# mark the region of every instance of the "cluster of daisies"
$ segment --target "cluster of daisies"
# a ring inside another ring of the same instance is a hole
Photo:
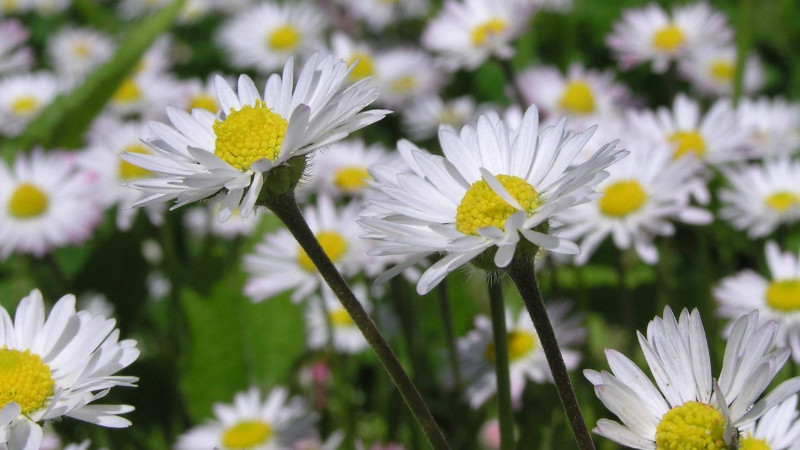
[[[787,360],[800,364],[800,256],[782,250],[783,237],[800,218],[800,103],[758,96],[766,81],[765,69],[755,53],[740,64],[727,17],[704,1],[665,9],[656,3],[624,11],[605,40],[623,72],[647,63],[654,74],[691,87],[667,104],[646,108],[643,99],[615,78],[615,71],[573,63],[565,71],[539,62],[510,74],[505,90],[514,105],[480,102],[457,86],[462,76],[489,63],[511,71],[517,42],[541,11],[569,12],[570,1],[524,0],[446,0],[439,9],[426,0],[356,0],[310,1],[188,0],[177,19],[180,27],[209,26],[204,36],[222,57],[220,72],[188,77],[175,61],[191,61],[192,48],[179,38],[163,36],[146,52],[94,120],[79,151],[31,149],[0,165],[0,259],[29,258],[38,263],[62,247],[88,245],[105,220],[120,234],[142,225],[151,231],[178,217],[186,238],[255,242],[237,261],[246,277],[240,291],[254,303],[287,295],[303,310],[309,351],[353,355],[368,351],[367,341],[290,230],[264,223],[276,198],[297,202],[313,235],[381,330],[391,330],[400,319],[387,300],[409,282],[421,296],[440,288],[451,273],[469,266],[497,275],[525,260],[556,267],[587,265],[605,242],[651,266],[659,262],[660,237],[673,235],[680,223],[702,230],[717,219],[751,238],[773,238],[766,245],[767,272],[747,270],[720,281],[713,290],[727,343],[719,376],[714,372],[706,333],[697,310],[665,311],[637,335],[651,377],[621,352],[606,350],[610,371],[584,371],[599,399],[618,420],[599,419],[594,432],[630,448],[788,449],[800,435],[797,404],[800,379],[791,378],[764,394]],[[63,416],[109,427],[126,427],[131,405],[91,405],[117,386],[135,386],[136,377],[115,375],[139,357],[135,341],[123,339],[102,299],[76,313],[74,296],[62,297],[48,313],[36,290],[18,305],[13,323],[4,308],[0,328],[0,447],[34,449],[58,438],[42,425]],[[57,17],[72,6],[69,0],[0,1],[0,136],[15,138],[60,94],[67,95],[113,56],[122,36],[64,20],[42,40],[27,23],[34,17]],[[214,408],[214,418],[179,435],[175,449],[334,449],[353,436],[337,431],[321,434],[319,408],[282,386],[253,386]],[[493,326],[489,316],[477,314],[473,326],[454,342],[454,370],[443,370],[441,385],[451,389],[463,381],[463,400],[474,410],[487,409],[498,392]],[[524,410],[526,386],[554,381],[536,329],[524,309],[505,309],[512,404]],[[584,317],[569,301],[548,301],[547,308],[568,371],[580,368],[587,334]],[[133,20],[168,5],[169,1],[123,0],[101,4],[122,20]],[[154,270],[148,286],[151,298],[165,297],[173,280]],[[489,420],[480,431],[482,446],[498,448],[497,421]],[[159,243],[144,241],[142,258],[156,267],[163,260]],[[315,385],[327,385],[330,367],[321,363],[306,374]],[[383,119],[401,129],[397,143],[377,137]],[[411,39],[404,26],[420,28]],[[741,83],[734,97],[738,65]]]

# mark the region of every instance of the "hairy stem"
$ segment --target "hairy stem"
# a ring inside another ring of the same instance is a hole
[[[508,345],[508,335],[505,320],[505,310],[503,300],[502,288],[500,280],[492,280],[487,277],[492,324],[494,356],[497,385],[498,411],[501,445],[500,450],[514,450],[514,429],[511,402]]]

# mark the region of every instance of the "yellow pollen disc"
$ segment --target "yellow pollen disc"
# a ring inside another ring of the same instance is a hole
[[[148,177],[151,175],[150,171],[120,159],[119,166],[119,177],[124,180],[130,180]],[[132,145],[125,148],[124,152],[143,154],[151,154],[151,152],[146,148],[140,145]]]
[[[766,293],[766,301],[769,306],[774,309],[786,312],[791,312],[800,310],[800,279],[787,279],[785,280],[773,281],[768,286]]]
[[[54,382],[49,368],[42,360],[39,355],[33,354],[28,350],[22,351],[8,349],[4,346],[0,351],[0,409],[12,401],[19,404],[24,415],[38,410],[44,406],[47,399],[53,395]]]
[[[595,109],[595,104],[593,92],[589,84],[583,81],[570,81],[565,88],[560,101],[560,106],[564,109],[574,113],[583,114],[592,113]]]
[[[724,450],[728,449],[723,436],[726,422],[722,414],[710,405],[693,401],[689,401],[680,406],[674,407],[663,416],[656,429],[655,441],[657,450],[685,450],[694,449],[713,450],[717,449]]]
[[[660,50],[667,52],[674,52],[680,48],[684,44],[686,37],[683,31],[676,24],[671,24],[657,31],[653,36],[652,42],[653,46]]]
[[[26,95],[18,98],[11,103],[11,111],[17,115],[22,116],[26,116],[31,114],[35,112],[38,108],[40,104],[37,98],[30,95]]]
[[[126,78],[121,84],[113,95],[112,100],[118,103],[131,103],[141,99],[141,92],[135,81],[131,78]]]
[[[222,443],[225,449],[249,449],[267,442],[273,434],[272,427],[267,423],[256,419],[251,421],[243,421],[225,430],[222,437]]]
[[[20,219],[26,219],[36,217],[42,215],[47,209],[49,205],[49,199],[47,194],[41,189],[33,184],[27,183],[23,183],[18,186],[9,199],[8,208],[11,215]]]
[[[339,234],[333,231],[323,231],[316,234],[316,237],[326,254],[332,262],[336,262],[346,253],[348,248],[347,241]],[[298,252],[298,261],[299,265],[308,271],[316,271],[316,267],[304,250],[301,247]]]
[[[280,51],[287,51],[292,50],[297,47],[301,39],[301,35],[295,27],[287,24],[275,28],[269,36],[268,41],[270,48]]]
[[[613,183],[604,189],[604,197],[600,198],[598,202],[599,209],[604,215],[612,217],[619,218],[626,216],[640,209],[644,204],[646,200],[646,194],[640,183],[635,180],[622,180]]]
[[[215,97],[202,93],[201,93],[191,98],[188,108],[189,112],[190,111],[196,108],[204,109],[209,111],[215,113],[220,109]]]
[[[17,0],[4,0],[0,1],[0,10],[4,11],[5,12],[13,12],[18,10],[19,9],[19,5]]]
[[[725,82],[730,82],[733,78],[735,71],[735,67],[734,63],[728,60],[724,59],[718,59],[710,65],[709,71],[711,76],[715,79]]]
[[[688,153],[692,153],[695,157],[700,157],[704,155],[706,151],[706,144],[704,139],[700,133],[696,131],[678,131],[669,136],[668,141],[675,146],[675,150],[673,156],[674,159],[678,159]]]
[[[366,186],[366,180],[372,179],[366,168],[357,166],[351,166],[349,167],[345,167],[336,172],[334,179],[334,184],[342,191],[351,193],[356,191],[365,186]]]
[[[411,92],[415,89],[417,82],[416,78],[412,75],[408,75],[395,79],[390,85],[390,90],[395,93],[400,94],[406,94]]]
[[[744,438],[739,440],[739,450],[771,450],[770,445],[766,441],[766,439],[758,439],[748,434],[748,436]]]
[[[352,319],[345,309],[341,308],[337,308],[329,313],[329,318],[331,323],[335,326],[342,327],[347,327],[355,325]]]
[[[278,157],[288,124],[286,120],[268,108],[263,101],[257,100],[255,106],[244,105],[240,110],[231,110],[230,114],[222,121],[217,120],[212,127],[216,137],[214,154],[239,170],[246,171],[254,161],[266,158],[273,161]]]
[[[478,235],[477,229],[491,226],[495,226],[505,231],[505,220],[514,213],[516,209],[507,203],[482,179],[472,184],[465,194],[457,208],[456,217],[456,229],[465,235]],[[540,204],[539,195],[535,189],[523,179],[515,176],[497,175],[498,180],[526,212],[529,217]]]
[[[529,332],[520,330],[513,330],[507,333],[508,343],[508,351],[509,361],[514,362],[524,357],[534,350],[537,343],[537,339],[535,335]],[[495,356],[494,343],[490,342],[486,349],[486,355],[489,360],[493,362],[495,361]]]
[[[357,63],[350,73],[349,77],[351,81],[357,81],[370,76],[374,75],[374,63],[371,55],[364,53],[356,53],[347,61],[349,66],[357,62]]]
[[[774,210],[779,213],[783,213],[794,207],[800,206],[800,199],[797,194],[787,191],[779,191],[770,195],[765,199],[765,203]]]
[[[472,33],[472,43],[474,47],[482,46],[490,39],[496,37],[504,31],[507,27],[506,21],[498,18],[493,18],[473,28]]]
[[[83,41],[77,41],[73,46],[73,51],[75,55],[81,58],[87,58],[91,53],[91,46],[87,42]]]

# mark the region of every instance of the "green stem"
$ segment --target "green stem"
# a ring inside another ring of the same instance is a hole
[[[594,444],[584,421],[577,398],[571,384],[568,372],[563,360],[553,328],[548,316],[541,293],[538,287],[532,259],[524,257],[514,259],[508,268],[507,272],[516,286],[521,295],[535,327],[549,366],[561,401],[579,447],[582,450],[595,450]]]
[[[296,203],[293,191],[281,195],[267,196],[263,201],[284,224],[316,266],[321,276],[339,299],[376,354],[397,388],[434,449],[439,450],[449,449],[450,447],[418,391],[394,353],[380,333],[375,324],[364,309],[319,243],[303,217]]]
[[[501,67],[508,82],[511,85],[514,98],[510,98],[511,103],[517,103],[524,111],[527,106],[527,103],[524,95],[517,82],[510,60],[496,58],[496,59]]]
[[[439,284],[438,288],[440,308],[450,364],[454,379],[454,390],[457,396],[461,394],[463,385],[458,358],[455,333],[454,334],[450,302],[446,280]]]
[[[502,288],[500,280],[492,280],[487,276],[493,336],[494,356],[497,385],[498,411],[501,443],[500,450],[511,450],[515,447],[514,438],[514,428],[511,401],[508,344],[508,335],[505,320],[505,310],[503,300]]]
[[[737,56],[734,76],[733,97],[733,106],[737,106],[743,92],[743,88],[746,62],[752,39],[752,34],[753,0],[741,0],[739,3],[738,12],[737,37],[736,41],[737,47]]]

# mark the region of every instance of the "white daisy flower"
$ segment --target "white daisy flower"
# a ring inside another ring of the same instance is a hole
[[[55,77],[51,74],[42,72],[8,76],[0,80],[0,134],[11,136],[19,135],[31,121],[56,97],[60,90]]]
[[[417,139],[427,139],[436,135],[439,125],[444,124],[456,128],[460,128],[474,118],[476,111],[475,101],[469,96],[464,96],[453,99],[444,100],[438,96],[427,96],[416,99],[405,108],[402,115],[403,124],[412,138]]]
[[[574,205],[589,201],[595,195],[594,186],[608,175],[602,170],[626,154],[612,143],[603,147],[586,163],[570,168],[570,164],[593,133],[593,129],[567,136],[564,132],[566,119],[539,132],[537,109],[532,105],[526,112],[518,131],[511,131],[496,114],[480,116],[476,127],[464,126],[460,133],[443,125],[438,136],[445,157],[430,154],[405,141],[398,143],[398,150],[410,169],[394,166],[374,166],[371,171],[376,189],[385,197],[373,199],[371,208],[364,212],[360,222],[367,232],[364,237],[380,241],[373,253],[388,255],[404,255],[407,260],[378,277],[381,282],[433,254],[442,253],[443,257],[424,272],[417,285],[417,292],[426,294],[450,272],[476,258],[487,250],[494,254],[493,264],[502,269],[510,263],[520,242],[520,233],[524,238],[522,247],[529,248],[529,242],[546,250],[562,253],[577,253],[578,247],[572,242],[547,233],[551,217]]]
[[[607,349],[606,354],[611,372],[586,370],[585,375],[595,387],[598,398],[622,423],[606,419],[599,419],[594,432],[627,447],[642,449],[682,448],[689,449],[717,449],[740,448],[738,444],[742,431],[775,405],[794,395],[800,388],[800,377],[787,380],[759,400],[763,392],[790,355],[787,348],[772,349],[777,326],[774,321],[757,327],[758,312],[754,311],[736,320],[727,344],[720,377],[713,377],[707,342],[700,316],[696,309],[690,313],[684,308],[678,321],[667,306],[663,318],[656,317],[648,325],[646,337],[638,332],[639,342],[655,382],[655,386],[643,371],[629,359],[615,350]]]
[[[38,13],[44,15],[50,15],[59,13],[64,11],[71,6],[73,0],[32,0],[34,10]]]
[[[343,87],[349,71],[344,61],[335,62],[330,56],[322,58],[315,55],[302,68],[298,81],[294,83],[294,64],[292,58],[288,61],[281,76],[274,74],[267,81],[263,101],[251,78],[240,76],[237,95],[222,77],[216,77],[217,96],[222,108],[220,116],[203,109],[194,109],[191,115],[176,108],[167,108],[167,115],[174,126],[154,122],[150,124],[158,139],[148,141],[155,155],[125,154],[122,159],[164,176],[163,177],[132,182],[131,186],[152,194],[140,205],[177,200],[176,207],[224,192],[225,197],[219,218],[224,221],[237,209],[245,217],[252,212],[266,176],[270,170],[285,163],[294,157],[301,156],[342,139],[352,132],[379,120],[389,112],[384,110],[361,111],[379,95],[376,89],[367,87],[366,81]]]
[[[218,200],[213,200],[207,205],[203,205],[193,208],[184,215],[184,222],[188,230],[196,237],[201,237],[209,234],[227,240],[232,240],[238,237],[245,237],[253,235],[262,219],[268,212],[264,209],[258,209],[247,217],[243,217],[238,214],[234,214],[226,222],[219,222],[217,219],[222,202]]]
[[[740,151],[745,139],[745,134],[728,99],[717,100],[706,113],[702,115],[699,103],[682,94],[677,94],[671,110],[663,106],[655,112],[647,111],[632,112],[628,118],[634,132],[646,136],[651,136],[661,141],[671,148],[676,159],[688,154],[713,164],[717,164],[744,159],[744,154]]]
[[[259,388],[253,387],[247,391],[236,393],[232,405],[215,402],[214,409],[215,418],[193,428],[179,436],[175,450],[192,450],[217,448],[221,450],[247,449],[252,450],[272,450],[292,448],[293,444],[313,433],[313,426],[317,415],[310,411],[300,397],[290,397],[287,389],[283,387],[273,388],[263,400]]]
[[[66,295],[55,304],[47,317],[41,293],[35,289],[18,304],[13,323],[5,309],[0,310],[0,382],[0,389],[4,403],[0,407],[0,438],[11,449],[38,449],[43,436],[41,422],[58,419],[65,416],[110,428],[122,428],[131,425],[130,421],[118,416],[135,409],[128,405],[95,405],[90,403],[105,396],[110,388],[117,386],[133,387],[138,378],[113,374],[133,363],[139,355],[135,340],[120,340],[115,320],[83,311],[75,312],[75,296]]]
[[[330,289],[323,288],[320,295],[316,295],[308,300],[305,313],[306,321],[306,331],[309,348],[316,350],[323,349],[328,345],[328,327],[332,327],[333,346],[334,350],[344,353],[353,354],[361,352],[368,347],[368,343],[359,329],[346,310]],[[353,285],[354,294],[368,313],[371,309],[366,301],[367,295],[367,288],[362,284]]]
[[[419,98],[429,97],[437,94],[444,81],[443,77],[430,56],[421,50],[409,47],[407,48],[397,48],[379,53],[375,58],[375,75],[373,80],[380,89],[379,103],[391,107],[402,107]]]
[[[783,99],[777,98],[771,100],[763,97],[758,99],[742,99],[737,109],[740,126],[748,136],[745,145],[746,154],[751,158],[766,158],[779,157],[796,154],[800,146],[800,104],[794,102],[790,103]]]
[[[536,331],[525,309],[515,315],[507,308],[506,313],[510,383],[512,402],[519,405],[525,385],[529,381],[540,384],[553,381],[547,360],[543,351]],[[477,409],[487,402],[497,389],[497,382],[495,370],[493,333],[490,317],[480,315],[475,318],[475,328],[457,342],[459,360],[467,386],[465,393],[472,408]],[[577,316],[568,317],[571,305],[565,301],[547,304],[547,310],[567,369],[572,370],[579,365],[581,356],[579,352],[568,348],[581,345],[585,338],[586,332]]]
[[[681,62],[679,68],[684,77],[688,79],[697,90],[706,95],[727,96],[732,96],[737,56],[737,49],[733,46],[707,48],[697,52]],[[752,55],[747,58],[744,70],[742,88],[743,94],[748,95],[752,94],[759,90],[765,82],[765,75],[763,66],[757,56]]]
[[[288,58],[293,55],[307,56],[322,48],[322,39],[327,23],[326,18],[320,9],[310,2],[292,2],[281,4],[268,1],[246,8],[222,25],[219,31],[218,40],[233,64],[240,67],[254,67],[263,72],[268,73],[281,67]]]
[[[102,217],[102,211],[96,199],[97,184],[93,174],[78,171],[70,155],[34,150],[30,155],[18,154],[12,168],[0,161],[0,201],[4,207],[0,208],[0,259],[4,259],[13,253],[26,253],[41,257],[53,248],[83,242],[91,237],[94,229]]]
[[[800,436],[800,423],[798,419],[797,402],[797,396],[792,396],[770,409],[759,419],[755,423],[749,431],[745,432],[743,437],[739,439],[741,449],[752,450],[796,450],[800,445],[796,442]]]
[[[800,299],[800,256],[789,253],[782,253],[775,242],[770,241],[765,244],[766,261],[769,273],[769,279],[749,269],[723,279],[713,290],[713,294],[718,303],[717,314],[732,321],[753,310],[758,310],[762,322],[775,321],[778,325],[776,340],[778,345],[790,347],[793,351],[792,355],[795,362],[800,362]]]
[[[606,43],[616,55],[621,69],[628,69],[645,61],[652,61],[652,69],[659,74],[665,72],[671,61],[684,59],[689,55],[706,47],[722,46],[731,42],[733,34],[724,15],[716,11],[705,1],[692,4],[675,7],[670,15],[656,3],[651,3],[641,8],[624,10],[622,19],[615,23],[612,33],[606,37]]]
[[[369,28],[375,31],[379,31],[404,19],[423,16],[428,12],[429,6],[429,0],[405,0],[401,1],[373,0],[334,0],[338,3],[345,7],[351,16],[364,21]]]
[[[163,117],[164,108],[168,105],[180,104],[182,95],[179,82],[166,72],[144,71],[139,72],[123,80],[110,99],[107,107],[109,112],[116,117],[123,117],[138,116],[143,120],[159,118]]]
[[[30,32],[20,21],[10,19],[0,21],[0,75],[3,75],[16,72],[25,72],[33,66],[34,62],[34,57],[32,49],[24,45],[30,36]]]
[[[354,40],[344,33],[336,31],[331,37],[331,50],[334,57],[345,60],[349,65],[355,65],[350,73],[349,78],[351,82],[356,82],[375,75],[375,53],[367,42]]]
[[[221,109],[216,93],[214,80],[216,76],[211,76],[204,82],[198,79],[183,80],[182,85],[183,102],[181,103],[186,111],[189,112],[196,108],[204,109],[216,115]]]
[[[151,172],[120,159],[120,155],[126,152],[141,154],[150,154],[154,153],[140,139],[151,135],[145,124],[139,121],[123,122],[111,119],[98,122],[89,137],[89,147],[77,157],[77,164],[83,169],[96,175],[97,189],[97,199],[104,208],[117,207],[116,224],[120,230],[128,230],[133,224],[137,211],[131,207],[146,195],[142,192],[130,188],[124,185],[131,181],[152,176]],[[163,222],[164,205],[149,205],[145,210],[152,224],[159,225]]]
[[[71,84],[79,82],[89,73],[111,57],[115,50],[115,43],[111,38],[100,32],[90,28],[64,28],[49,38],[47,49],[50,60],[59,76],[67,78]]]
[[[607,236],[611,235],[616,246],[621,249],[634,248],[641,259],[648,264],[656,264],[659,256],[652,239],[658,235],[673,235],[675,230],[672,220],[698,225],[711,223],[713,216],[709,211],[689,205],[690,190],[699,182],[697,178],[700,166],[694,158],[683,157],[678,160],[673,160],[671,151],[664,146],[641,140],[628,140],[627,147],[632,152],[627,158],[608,168],[609,177],[600,183],[596,188],[605,195],[595,201],[568,209],[558,216],[558,222],[564,226],[558,228],[559,236],[571,240],[580,240],[580,254],[575,257],[575,263],[581,265],[586,263],[597,248]]]
[[[245,256],[243,268],[250,276],[244,287],[244,294],[256,302],[268,299],[279,293],[293,289],[292,300],[298,302],[307,297],[324,283],[311,259],[286,229],[281,229],[265,236],[260,244],[255,247],[254,252]],[[366,244],[358,237],[361,232],[356,221],[362,205],[355,203],[351,203],[340,210],[336,209],[331,199],[321,195],[317,200],[317,205],[306,207],[303,215],[325,252],[343,276],[348,277],[361,271],[366,253]]]
[[[602,117],[618,114],[625,101],[631,96],[623,85],[615,83],[613,72],[587,69],[578,63],[572,63],[565,77],[556,67],[550,66],[532,67],[521,72],[517,77],[516,82],[527,104],[536,104],[545,115],[559,117],[566,115],[582,124],[596,124]]]
[[[493,56],[503,59],[510,59],[514,53],[512,41],[525,31],[533,12],[533,2],[529,0],[448,0],[439,14],[429,22],[421,37],[422,45],[427,49],[439,54],[448,68],[454,70],[461,67],[471,71]]]
[[[335,198],[344,196],[349,197],[359,197],[363,196],[371,176],[367,170],[371,165],[382,163],[388,163],[397,159],[395,154],[391,154],[380,144],[372,144],[368,146],[360,139],[353,139],[338,142],[317,152],[309,162],[309,173],[306,181],[302,181],[298,187],[298,195],[308,196],[312,193],[319,193]]]
[[[719,216],[730,223],[736,229],[747,230],[749,237],[754,238],[766,236],[782,224],[792,224],[800,220],[800,187],[797,182],[800,177],[800,163],[786,158],[782,158],[761,163],[721,169],[730,187],[719,190],[719,197],[723,204],[719,211]]]

